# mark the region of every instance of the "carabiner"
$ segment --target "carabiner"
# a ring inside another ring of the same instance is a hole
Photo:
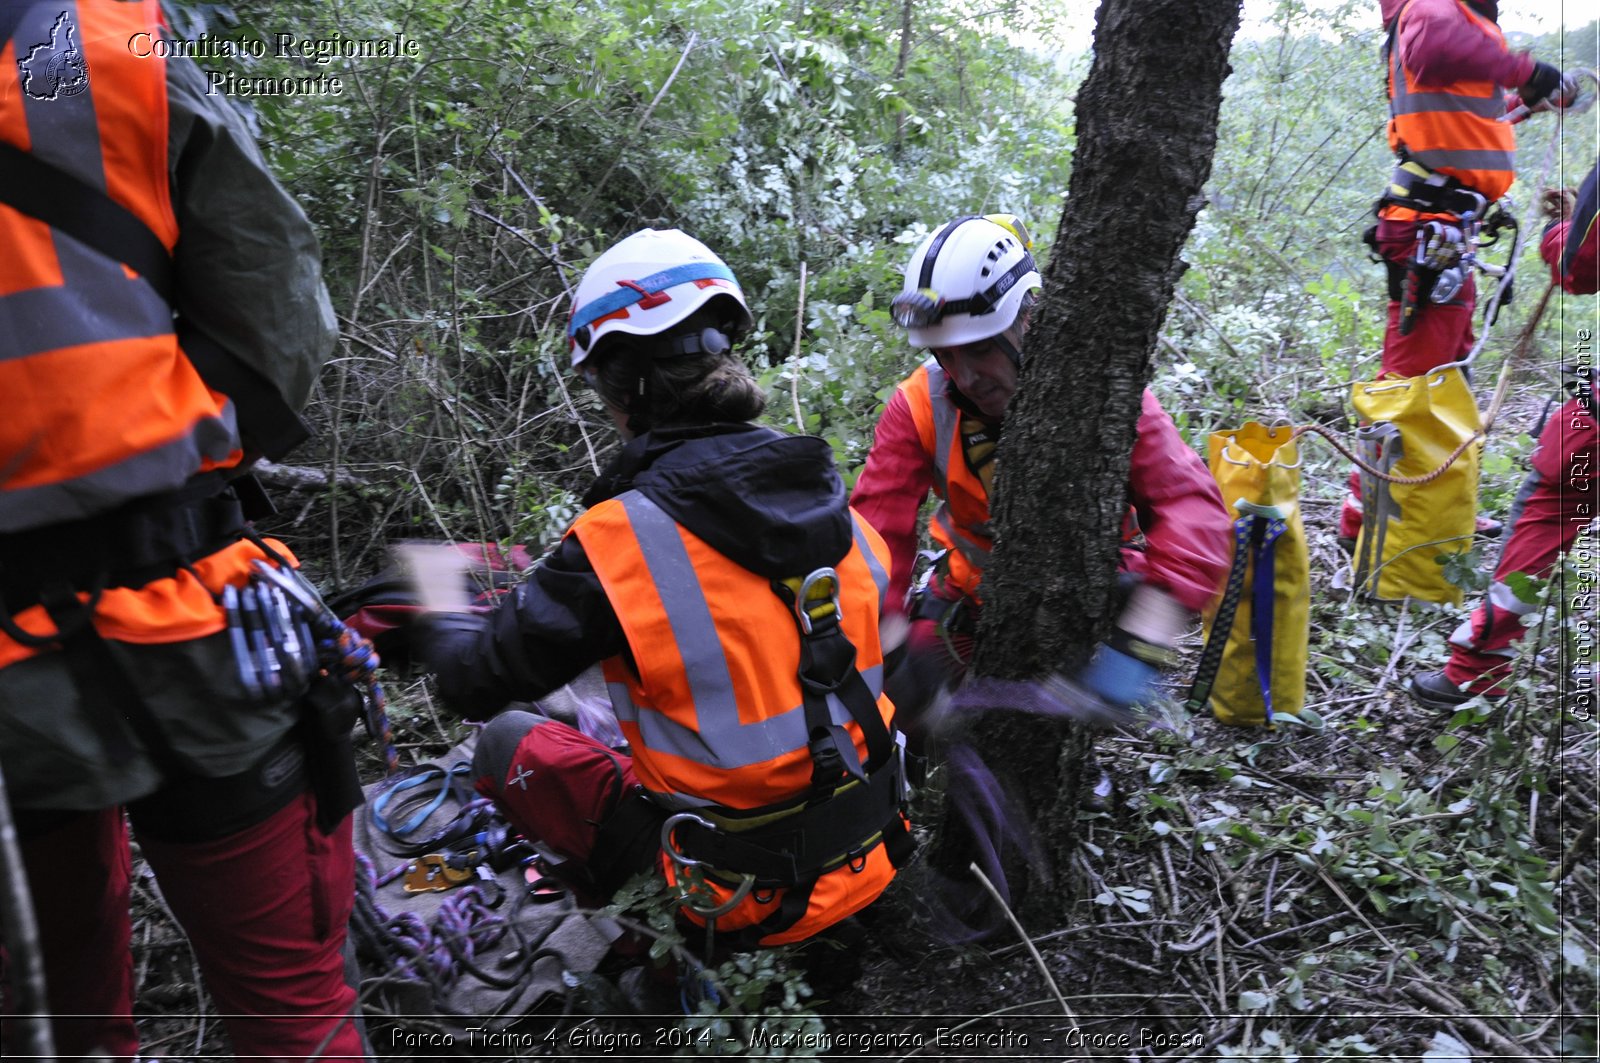
[[[684,855],[675,848],[672,838],[672,833],[676,825],[681,822],[693,822],[708,830],[717,830],[716,825],[702,817],[690,812],[680,812],[671,816],[662,824],[660,836],[661,848],[675,864],[684,867],[705,866],[705,862]]]

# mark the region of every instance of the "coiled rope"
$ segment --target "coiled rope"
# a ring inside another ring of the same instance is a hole
[[[1482,426],[1460,443],[1438,467],[1424,474],[1412,476],[1398,476],[1375,468],[1349,450],[1335,434],[1319,425],[1308,425],[1297,428],[1291,433],[1290,442],[1306,434],[1315,434],[1324,438],[1342,455],[1363,471],[1382,481],[1399,485],[1419,485],[1428,483],[1442,476],[1470,446],[1485,439],[1495,424],[1509,389],[1511,370],[1526,352],[1555,288],[1554,281],[1546,289],[1532,316],[1522,332],[1517,345],[1502,367],[1491,403],[1486,412]]]

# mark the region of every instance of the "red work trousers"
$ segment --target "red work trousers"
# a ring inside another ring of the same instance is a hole
[[[315,800],[304,792],[258,824],[213,841],[175,844],[140,836],[141,852],[154,872],[163,897],[186,932],[237,1056],[269,1059],[361,1060],[366,1058],[355,991],[346,975],[343,950],[353,899],[354,861],[349,817],[328,837],[315,828]],[[129,1061],[140,1049],[132,1013],[135,991],[130,938],[131,858],[122,808],[75,814],[52,829],[24,839],[21,848],[38,921],[56,1049],[63,1058],[96,1055]]]
[[[1489,592],[1467,621],[1450,638],[1453,650],[1445,669],[1446,678],[1471,693],[1501,693],[1524,628],[1522,618],[1537,606],[1519,599],[1505,581],[1512,572],[1540,579],[1548,577],[1561,557],[1600,511],[1595,464],[1600,455],[1600,436],[1593,418],[1576,398],[1561,406],[1542,431],[1531,463],[1533,469],[1519,492],[1512,516],[1513,528],[1499,560]],[[1592,593],[1574,607],[1594,609]]]
[[[1475,282],[1470,273],[1451,301],[1441,304],[1428,303],[1418,311],[1413,329],[1403,337],[1399,332],[1400,302],[1392,298],[1388,303],[1386,325],[1381,358],[1381,373],[1403,378],[1422,376],[1434,368],[1464,358],[1475,341],[1472,322],[1476,299]],[[1389,269],[1403,268],[1406,261],[1413,253],[1418,223],[1383,220],[1379,222],[1378,245]],[[1354,539],[1360,531],[1362,511],[1359,471],[1352,470],[1349,480],[1349,492],[1341,512],[1339,536]]]

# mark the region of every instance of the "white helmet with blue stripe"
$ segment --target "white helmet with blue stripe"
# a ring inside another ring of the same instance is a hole
[[[581,366],[611,334],[651,336],[667,332],[713,300],[726,300],[730,334],[723,343],[750,329],[753,320],[736,277],[724,261],[701,242],[676,229],[664,230],[644,229],[624,239],[599,256],[586,271],[575,292],[568,330],[574,370]],[[676,353],[714,352],[718,341],[713,338],[708,346],[678,344]]]
[[[1025,226],[1015,214],[992,214],[983,216],[961,216],[945,224],[924,239],[906,267],[903,289],[891,302],[891,313],[897,324],[906,329],[912,347],[950,348],[985,340],[1010,330],[1030,293],[1043,284],[1031,252],[1033,244]]]

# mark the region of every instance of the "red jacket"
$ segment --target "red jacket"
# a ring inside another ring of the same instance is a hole
[[[1459,0],[1411,0],[1408,6],[1403,0],[1383,0],[1383,20],[1387,27],[1404,6],[1408,8],[1394,44],[1404,65],[1420,83],[1437,85],[1462,80],[1488,79],[1503,87],[1515,89],[1525,84],[1533,70],[1534,62],[1529,52],[1510,52],[1502,40],[1492,36],[1463,14]]]
[[[1145,390],[1130,467],[1130,526],[1145,537],[1143,552],[1130,544],[1123,549],[1122,567],[1168,593],[1184,607],[1199,613],[1210,604],[1225,578],[1231,557],[1231,524],[1215,482],[1199,457],[1184,441],[1154,395]],[[871,451],[852,492],[851,505],[878,531],[888,546],[892,563],[888,602],[903,603],[918,547],[919,511],[935,485],[934,455],[923,447],[904,389],[896,391],[878,422]]]
[[[1498,121],[1515,102],[1508,102],[1501,89],[1524,85],[1534,66],[1528,53],[1510,53],[1489,7],[1488,11],[1466,0],[1411,0],[1385,9],[1385,23],[1392,28],[1388,53],[1391,112],[1387,133],[1391,149],[1424,166],[1454,177],[1492,201],[1503,195],[1514,180],[1515,135],[1510,124]],[[1386,206],[1383,217],[1407,219],[1418,217],[1410,207]]]

